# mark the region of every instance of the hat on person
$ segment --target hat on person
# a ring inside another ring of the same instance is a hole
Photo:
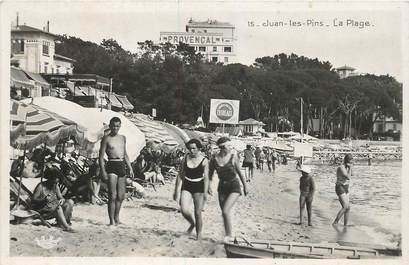
[[[312,173],[311,172],[311,168],[310,167],[306,165],[302,165],[299,169],[299,170],[308,174]]]

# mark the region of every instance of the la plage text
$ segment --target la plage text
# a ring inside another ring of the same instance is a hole
[[[255,21],[248,21],[248,26],[251,27],[310,27],[333,27],[337,28],[337,27],[341,28],[342,27],[357,28],[361,29],[369,27],[374,26],[372,23],[366,20],[346,19],[333,18],[332,21],[328,21],[312,19],[302,20],[296,20],[292,19],[284,21],[284,20],[280,21],[276,21],[267,19],[259,23]]]

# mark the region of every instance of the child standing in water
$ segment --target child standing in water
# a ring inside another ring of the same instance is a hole
[[[302,175],[300,179],[300,195],[299,199],[300,215],[300,220],[299,225],[301,225],[303,221],[303,213],[305,205],[306,205],[308,218],[308,226],[312,226],[311,218],[312,204],[314,194],[315,190],[315,183],[311,175],[311,168],[305,165],[301,165],[299,169],[302,173]]]

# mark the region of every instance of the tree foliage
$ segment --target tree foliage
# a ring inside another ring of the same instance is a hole
[[[135,111],[149,113],[153,107],[157,109],[158,118],[179,123],[193,123],[203,110],[204,122],[209,120],[210,98],[223,98],[240,100],[240,119],[254,118],[267,124],[266,129],[272,131],[293,129],[300,130],[300,97],[304,104],[304,131],[308,130],[307,125],[314,117],[321,120],[320,136],[328,138],[334,130],[337,137],[344,137],[350,134],[352,127],[358,128],[358,133],[371,133],[374,122],[382,116],[392,117],[402,120],[402,84],[389,76],[364,75],[340,79],[330,62],[325,62],[293,54],[281,54],[257,58],[252,66],[237,64],[223,65],[204,61],[202,55],[196,52],[194,48],[182,43],[175,45],[168,43],[157,44],[151,41],[140,42],[138,52],[134,53],[125,50],[113,39],[103,40],[100,45],[63,35],[56,47],[58,53],[76,60],[74,67],[76,73],[92,73],[113,78],[113,90],[118,93],[126,94],[135,107]],[[334,128],[340,128],[337,132]]]

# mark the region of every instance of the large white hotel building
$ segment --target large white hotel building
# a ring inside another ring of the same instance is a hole
[[[213,62],[220,62],[225,64],[234,63],[236,62],[235,45],[235,29],[234,25],[225,22],[221,22],[214,20],[210,20],[200,22],[190,19],[186,26],[186,32],[160,32],[160,42],[164,43],[168,42],[172,44],[179,44],[180,41],[194,47],[196,51],[200,52],[206,60]]]

